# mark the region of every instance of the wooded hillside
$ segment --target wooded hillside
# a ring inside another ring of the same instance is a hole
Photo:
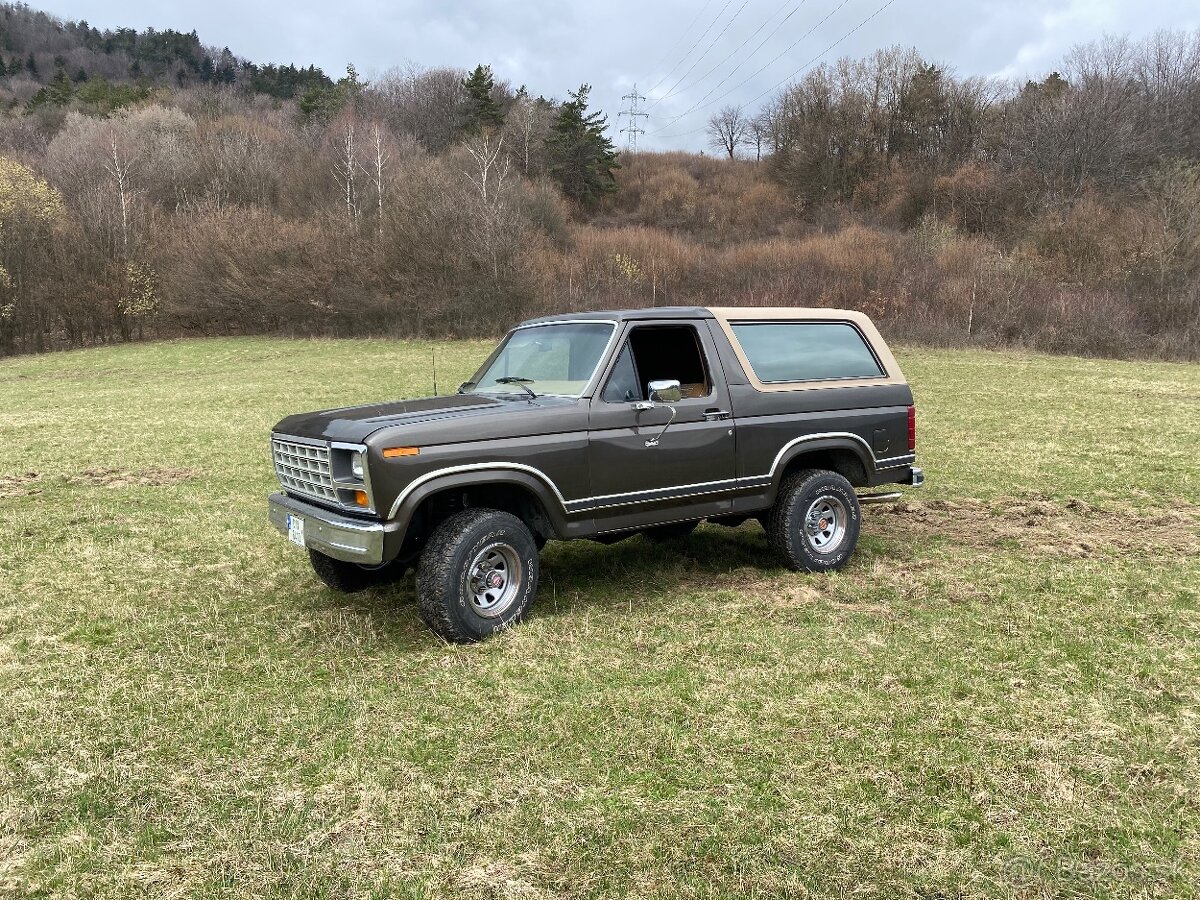
[[[313,66],[255,64],[176,32],[105,32],[8,4],[0,14],[0,354],[157,336],[237,333],[493,335],[519,319],[545,312],[637,304],[842,305],[866,310],[891,334],[935,343],[1019,344],[1047,350],[1126,356],[1200,357],[1200,34],[1168,33],[1077,48],[1055,73],[1023,85],[957,76],[903,47],[818,67],[756,111],[727,108],[713,118],[717,157],[685,153],[616,155],[584,86],[555,100],[495,80],[490,69],[397,69],[366,84],[352,68],[335,82]]]

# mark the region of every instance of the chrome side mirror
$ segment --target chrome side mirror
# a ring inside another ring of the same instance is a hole
[[[670,418],[658,435],[645,441],[645,446],[649,448],[658,446],[661,438],[676,418],[677,412],[674,407],[669,405],[682,399],[681,383],[677,380],[660,380],[649,382],[648,391],[651,403],[661,403],[667,406],[671,414]]]
[[[660,380],[649,382],[649,397],[652,401],[666,404],[678,402],[682,399],[681,383],[677,380]]]

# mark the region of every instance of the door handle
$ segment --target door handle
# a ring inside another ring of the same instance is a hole
[[[703,415],[706,421],[717,421],[730,419],[732,415],[730,411],[723,410],[716,408],[710,408],[705,411]]]

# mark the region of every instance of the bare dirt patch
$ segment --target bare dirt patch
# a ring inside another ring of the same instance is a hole
[[[31,495],[41,493],[41,488],[37,486],[42,478],[41,474],[36,472],[27,472],[15,474],[0,474],[0,498],[5,498]]]
[[[0,499],[40,495],[48,484],[58,484],[96,486],[116,488],[169,486],[197,477],[201,473],[195,469],[157,468],[127,470],[115,468],[91,468],[78,473],[64,476],[49,476],[36,472],[9,474],[0,474]]]
[[[753,598],[756,603],[763,602],[776,607],[798,607],[822,602],[830,597],[819,585],[800,580],[790,582],[771,577],[758,567],[745,566],[712,575],[706,590],[734,592],[741,596]]]
[[[195,477],[199,474],[195,469],[151,468],[133,471],[114,468],[92,468],[76,474],[68,476],[64,479],[68,484],[100,486],[116,488],[155,486],[165,486],[179,483]]]
[[[1036,497],[1006,497],[988,501],[972,499],[944,500],[906,500],[870,512],[880,533],[907,541],[939,537],[953,541],[957,545],[983,550],[1002,548],[1019,549],[1036,555],[1084,558],[1109,549],[1129,553],[1200,555],[1200,507],[1186,504],[1169,509],[1143,509],[1116,503],[1102,509],[1077,498],[1059,501]]]

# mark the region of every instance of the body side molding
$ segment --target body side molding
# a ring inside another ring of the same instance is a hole
[[[594,509],[723,492],[740,488],[769,485],[786,454],[795,446],[809,442],[833,440],[845,442],[848,438],[865,449],[864,461],[868,461],[874,470],[878,468],[876,459],[869,445],[861,436],[848,432],[831,432],[801,436],[790,441],[780,450],[767,473],[704,483],[679,485],[645,491],[587,497],[567,501],[551,478],[539,469],[524,464],[508,462],[491,462],[452,466],[432,471],[414,480],[398,495],[389,512],[388,519],[394,519],[405,501],[420,487],[441,477],[479,471],[517,471],[535,477],[552,491],[564,514],[580,513]]]

